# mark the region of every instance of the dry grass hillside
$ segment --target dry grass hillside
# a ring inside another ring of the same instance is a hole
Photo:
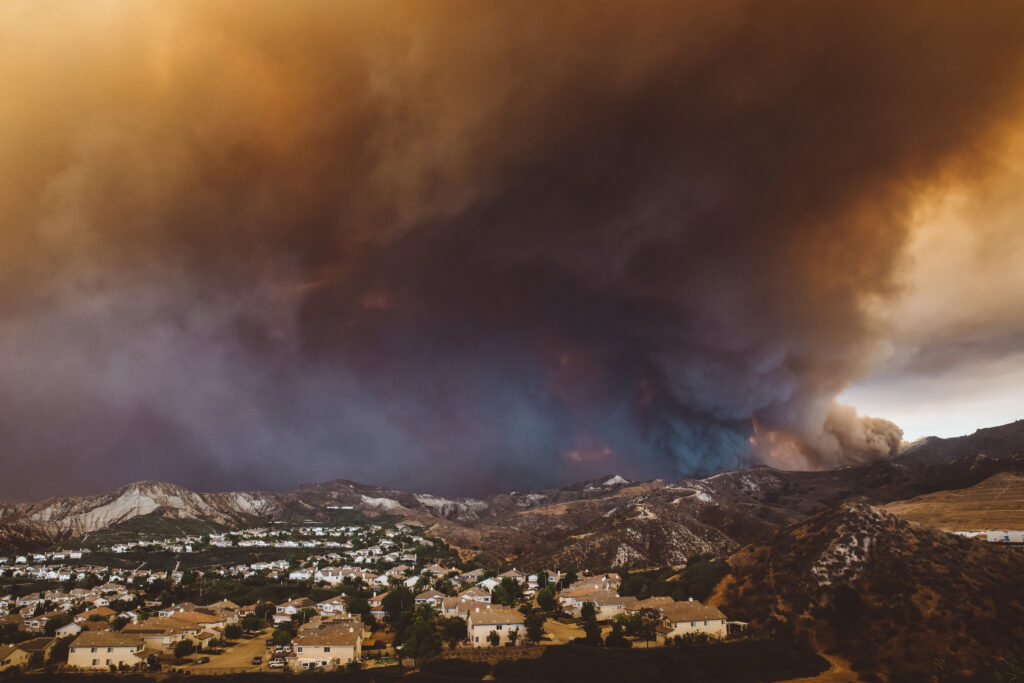
[[[889,512],[908,520],[950,531],[1024,529],[1024,475],[1006,472],[995,475],[978,484],[965,489],[942,491],[888,504],[884,508]]]

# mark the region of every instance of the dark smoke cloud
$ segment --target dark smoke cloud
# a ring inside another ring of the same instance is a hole
[[[892,296],[914,202],[931,188],[968,181],[1018,118],[1024,60],[1024,6],[1017,2],[963,3],[473,3],[248,2],[96,5],[8,3],[0,16],[0,62],[6,86],[0,113],[0,330],[0,439],[6,496],[93,490],[134,478],[165,478],[201,488],[271,487],[338,476],[450,493],[533,487],[615,470],[638,478],[710,472],[762,457],[793,466],[825,466],[882,455],[900,443],[894,424],[860,418],[832,400],[876,359],[882,334],[873,309]]]

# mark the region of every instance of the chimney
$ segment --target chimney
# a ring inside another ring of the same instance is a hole
[[[693,598],[691,597],[689,597],[688,600],[689,602],[693,602]]]

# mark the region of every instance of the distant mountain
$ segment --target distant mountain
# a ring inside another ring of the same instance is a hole
[[[754,627],[789,630],[818,644],[825,652],[837,652],[850,660],[855,670],[884,680],[931,681],[938,666],[967,680],[979,679],[998,657],[1016,656],[1024,639],[1024,554],[976,540],[970,540],[917,525],[863,503],[846,503],[776,531],[729,557],[732,573],[720,585],[714,601],[732,618],[751,621]]]
[[[976,455],[984,455],[995,459],[1024,454],[1024,419],[997,427],[980,429],[969,435],[951,438],[928,437],[912,444],[891,460],[905,464],[941,464]]]
[[[31,504],[0,504],[0,542],[5,549],[34,549],[116,527],[126,536],[141,529],[185,528],[188,520],[232,529],[274,522],[338,521],[340,508],[349,507],[365,516],[407,520],[427,527],[430,534],[443,538],[465,558],[493,564],[536,567],[587,567],[593,569],[620,567],[679,565],[695,553],[729,554],[777,529],[849,500],[881,505],[939,491],[965,489],[1001,472],[1024,473],[1024,456],[1004,454],[1011,448],[1006,445],[1000,459],[974,454],[959,459],[927,458],[923,463],[890,459],[863,466],[816,472],[782,471],[760,466],[699,479],[635,482],[614,474],[548,491],[502,493],[483,498],[447,498],[342,480],[303,485],[289,492],[198,493],[164,482],[136,482],[106,495],[54,498]],[[1008,445],[1024,422],[984,431],[984,438]],[[146,523],[135,527],[126,523],[145,516]],[[171,526],[155,524],[157,518],[177,522]],[[1024,435],[1015,450],[1024,450]]]

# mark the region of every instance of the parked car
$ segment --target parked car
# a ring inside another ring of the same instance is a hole
[[[275,659],[270,662],[268,666],[275,669],[278,668],[285,668],[285,661],[280,659]]]
[[[208,656],[201,656],[203,657],[199,657],[196,661],[197,664],[204,664],[209,663],[210,659]]]
[[[254,656],[252,660],[252,664],[256,666],[258,666],[262,664],[262,657],[260,656]]]

